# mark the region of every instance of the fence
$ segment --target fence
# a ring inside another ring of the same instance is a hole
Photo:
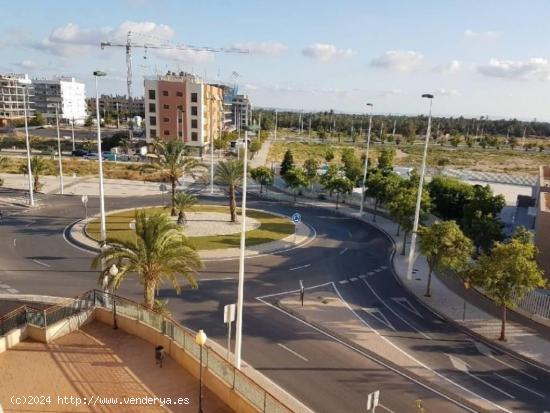
[[[539,316],[548,320],[550,320],[550,295],[535,290],[528,293],[520,299],[516,301],[519,308],[531,314],[532,316],[535,315]]]
[[[22,306],[6,314],[0,318],[0,337],[13,329],[20,327],[26,324],[27,321],[26,316],[26,306]]]

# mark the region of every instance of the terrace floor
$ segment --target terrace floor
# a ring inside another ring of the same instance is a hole
[[[167,355],[162,368],[155,365],[153,345],[139,338],[98,322],[92,322],[78,331],[71,333],[48,344],[27,340],[0,354],[0,411],[11,412],[194,412],[198,411],[198,380]],[[233,411],[214,394],[203,387],[203,412],[222,413]],[[188,404],[170,405],[161,406],[159,400],[153,405],[136,405],[137,400],[131,404],[129,398],[141,398],[141,402],[153,402],[143,400],[147,397],[169,398],[174,402],[183,403],[184,397],[189,399]],[[35,404],[16,404],[11,401],[12,396],[40,396],[33,399]],[[67,396],[66,401],[57,397]],[[77,406],[77,397],[81,404]]]

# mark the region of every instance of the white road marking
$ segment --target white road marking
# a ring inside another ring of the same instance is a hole
[[[474,344],[477,349],[481,354],[494,360],[522,374],[535,380],[538,380],[538,378],[517,368],[510,364],[495,357],[490,348],[486,345],[480,342],[474,340]]]
[[[298,266],[300,267],[291,268],[290,271],[292,271],[300,269],[306,268],[311,266],[311,264],[305,264],[307,265]]]
[[[432,338],[414,326],[408,321],[403,317],[400,315],[389,306],[386,303],[376,292],[365,279],[363,281],[379,301],[387,308],[397,317],[411,328],[424,337],[429,340],[432,340]]]
[[[375,274],[372,270],[371,272],[368,272],[367,275],[370,275],[368,276],[373,275]]]
[[[378,268],[373,271],[377,273],[378,273],[382,271],[382,269]]]
[[[386,270],[388,267],[384,265],[384,266],[379,267],[383,270]]]
[[[515,385],[520,388],[524,389],[524,390],[534,394],[542,398],[546,398],[546,396],[522,385],[513,380],[501,375],[497,373],[492,373],[496,376],[510,383]]]
[[[260,299],[267,298],[288,294],[296,293],[300,291],[300,289],[296,289],[294,290],[290,290],[282,292],[271,294],[261,296],[255,298],[257,299],[263,302],[264,301]],[[333,284],[333,282],[329,282],[321,284],[307,287],[305,287],[305,290],[308,290],[322,287]]]
[[[16,247],[16,240],[14,237],[13,242],[13,246]]]
[[[379,407],[385,410],[390,413],[395,413],[395,412],[384,405],[379,403],[378,406]]]
[[[270,296],[279,295],[285,293],[277,293],[262,297],[256,297],[256,299],[273,309],[282,313],[298,322],[307,326],[324,336],[328,337],[349,349],[358,353],[372,361],[409,380],[418,385],[459,406],[472,413],[477,413],[477,411],[472,409],[456,400],[423,383],[401,371],[387,364],[383,361],[372,356],[326,332],[303,320],[264,300],[262,298]],[[475,393],[451,381],[454,384],[471,394],[482,399],[508,413],[514,413],[488,400],[483,398]],[[322,285],[332,284],[334,289],[338,291],[333,282],[330,282]],[[440,376],[449,381],[448,379],[436,372]],[[387,341],[392,345],[394,344],[387,340]],[[369,325],[363,321],[367,326]],[[379,335],[374,329],[375,333]],[[343,299],[342,301],[347,304]],[[434,371],[427,367],[429,370]]]
[[[353,282],[358,280],[358,278],[357,277],[354,277],[350,278],[350,282],[351,280]]]
[[[6,289],[11,287],[10,286],[5,284],[0,284],[0,288]]]
[[[306,362],[310,361],[305,357],[281,343],[277,343],[277,345],[278,345],[292,354]]]
[[[12,294],[17,294],[20,292],[17,289],[9,288],[8,287],[7,291]]]
[[[377,308],[362,307],[362,310],[366,312],[371,316],[381,323],[385,325],[394,331],[396,331],[395,327],[391,324],[384,314]]]
[[[340,280],[339,283],[342,284],[346,284],[350,281],[346,280]]]
[[[392,297],[391,300],[392,300],[401,306],[405,309],[411,312],[421,318],[424,318],[419,312],[406,298],[402,297]]]
[[[366,275],[359,275],[358,277],[361,279],[363,279],[367,277]]]
[[[343,255],[344,253],[348,251],[348,248],[344,248],[339,254],[339,255]]]
[[[225,277],[223,278],[210,278],[198,279],[199,282],[214,281],[218,281],[235,280],[239,278],[235,277]]]
[[[44,263],[35,259],[31,260],[38,264],[45,267],[51,267],[51,265]]]

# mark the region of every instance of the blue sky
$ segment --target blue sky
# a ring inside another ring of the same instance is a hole
[[[99,49],[99,42],[109,40],[124,42],[126,32],[131,29],[137,42],[249,48],[250,55],[172,51],[134,50],[134,95],[143,95],[143,76],[173,70],[192,71],[210,80],[233,81],[231,72],[238,72],[238,86],[252,97],[253,105],[307,110],[330,109],[360,113],[366,101],[373,102],[377,113],[423,114],[428,106],[419,96],[427,91],[435,94],[434,113],[444,115],[482,116],[550,120],[550,58],[545,33],[550,13],[550,2],[541,0],[517,1],[498,0],[454,1],[281,0],[276,1],[254,0],[179,0],[28,1],[4,4],[0,40],[0,72],[28,73],[35,78],[69,74],[87,83],[87,95],[94,93],[91,71],[102,68],[110,75],[101,82],[101,92],[125,93],[125,62],[123,48]]]

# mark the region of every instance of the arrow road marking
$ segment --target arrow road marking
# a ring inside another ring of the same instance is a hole
[[[305,357],[281,343],[277,343],[280,347],[286,350],[292,354],[306,362],[310,361]]]
[[[534,394],[542,398],[546,398],[546,396],[522,385],[511,379],[497,373],[492,373],[496,376],[518,387],[523,389],[524,390]]]
[[[495,357],[491,349],[486,345],[480,342],[474,340],[474,344],[477,349],[481,354],[494,360],[522,374],[535,380],[538,380],[538,378],[515,367],[510,364]]]
[[[405,309],[413,313],[419,317],[424,318],[419,312],[406,298],[402,297],[392,297],[391,300],[392,300],[401,306]]]
[[[450,359],[451,362],[455,369],[456,369],[481,382],[486,385],[512,399],[516,399],[514,396],[504,391],[483,379],[473,374],[469,370],[470,365],[458,357],[448,354],[446,354]]]
[[[377,308],[362,307],[362,310],[366,312],[381,323],[385,325],[391,329],[395,332],[397,332],[395,328],[380,310]]]
[[[344,248],[339,254],[339,255],[343,255],[344,253],[348,251],[348,248]]]

